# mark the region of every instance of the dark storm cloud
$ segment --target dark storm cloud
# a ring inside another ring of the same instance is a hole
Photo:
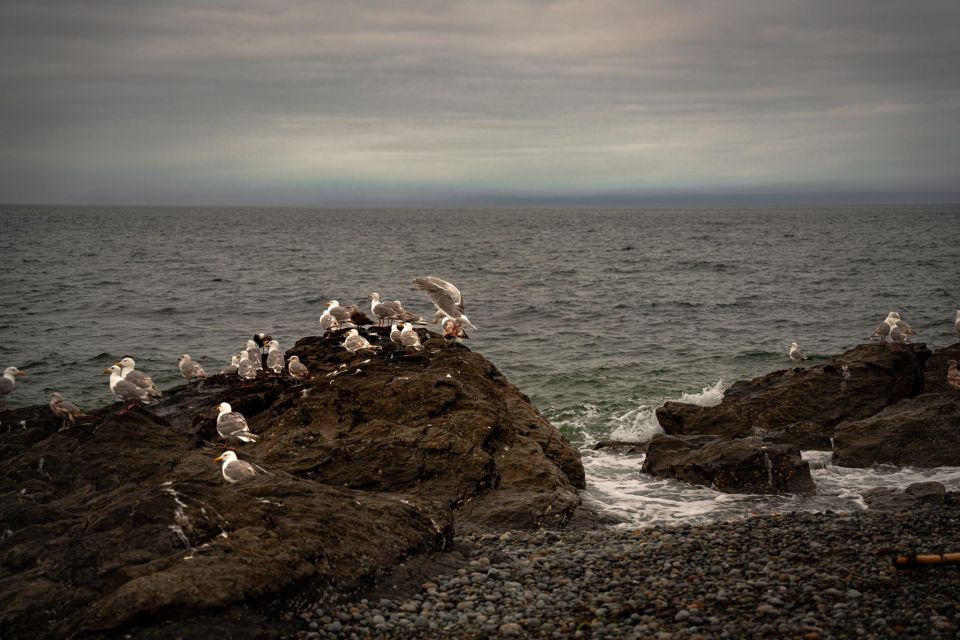
[[[957,194],[960,122],[960,5],[954,2],[486,2],[8,2],[0,7],[0,85],[0,137],[0,201],[268,202],[291,203],[430,201],[495,198],[636,197],[689,193],[861,192]]]

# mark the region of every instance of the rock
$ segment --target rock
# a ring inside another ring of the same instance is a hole
[[[637,442],[610,440],[602,440],[593,445],[592,450],[599,450],[605,449],[628,455],[640,454],[646,452],[647,442]]]
[[[803,444],[819,438],[820,447],[832,435],[833,427],[843,421],[866,418],[899,401],[919,394],[923,387],[923,367],[931,352],[922,343],[901,347],[882,345],[860,345],[824,364],[776,371],[748,382],[737,382],[726,391],[722,403],[711,408],[669,401],[655,412],[665,433],[675,435],[713,434],[732,438],[765,434],[775,442]],[[850,377],[844,385],[841,365],[848,365]],[[819,426],[819,434],[811,425]]]
[[[713,436],[673,436],[658,433],[650,442],[642,471],[656,476],[673,478],[694,484],[707,485],[728,493],[813,493],[815,489],[807,463],[802,460],[798,448],[787,445],[765,444],[754,438],[729,440]]]
[[[322,594],[356,591],[411,557],[448,548],[455,525],[464,529],[512,529],[563,525],[579,501],[576,489],[585,483],[577,451],[490,362],[462,347],[442,350],[443,340],[424,331],[424,352],[408,358],[391,345],[382,330],[370,332],[370,339],[387,345],[368,362],[355,367],[337,337],[302,339],[292,350],[314,373],[307,382],[266,374],[244,387],[237,376],[212,376],[201,383],[169,390],[158,404],[116,417],[117,405],[94,412],[95,420],[64,431],[46,406],[0,412],[0,577],[0,624],[6,638],[48,638],[87,635],[121,636],[127,629],[166,625],[200,629],[207,619],[255,620],[234,637],[274,636],[279,632],[276,602],[292,593],[320,601]],[[243,412],[260,441],[238,448],[238,456],[263,468],[253,479],[237,485],[226,485],[213,458],[222,452],[213,423],[220,400]],[[275,616],[257,629],[256,616]]]
[[[911,483],[905,490],[886,487],[879,487],[868,490],[862,495],[869,509],[880,511],[901,512],[919,508],[925,505],[944,505],[946,492],[943,484],[936,482]]]
[[[923,394],[900,402],[868,418],[842,423],[836,428],[834,440],[833,464],[850,467],[865,467],[877,464],[891,464],[899,466],[933,467],[938,466],[960,466],[960,397],[954,393]]]
[[[952,360],[960,361],[960,342],[937,350],[932,354],[926,365],[924,387],[924,393],[955,393],[957,392],[946,384],[947,361]]]

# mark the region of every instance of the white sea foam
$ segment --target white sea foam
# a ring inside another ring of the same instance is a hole
[[[722,401],[727,387],[722,378],[714,384],[704,387],[700,393],[683,393],[677,401],[683,403],[707,407],[719,405]]]

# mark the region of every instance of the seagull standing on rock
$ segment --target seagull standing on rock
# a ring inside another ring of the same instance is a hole
[[[420,340],[419,334],[414,329],[413,324],[405,324],[401,332],[401,343],[407,350],[420,351],[423,349]]]
[[[4,370],[3,376],[0,380],[0,404],[2,404],[5,397],[11,393],[15,386],[15,377],[25,377],[27,374],[16,367],[9,367]]]
[[[162,393],[149,376],[140,371],[135,368],[136,364],[133,358],[129,357],[125,357],[115,364],[121,368],[121,375],[124,380],[133,384],[145,390],[150,396],[157,397],[161,397]]]
[[[65,399],[62,393],[58,392],[52,392],[49,404],[51,411],[57,416],[62,418],[62,424],[61,431],[73,426],[77,420],[90,419],[94,417],[85,413],[73,403]]]
[[[214,459],[215,462],[222,462],[222,476],[228,483],[233,484],[252,478],[256,475],[256,471],[254,467],[245,461],[239,460],[234,451],[226,451],[220,456]]]
[[[219,373],[222,374],[227,374],[229,375],[236,374],[238,369],[239,363],[239,356],[234,354],[231,358],[231,363],[222,368]]]
[[[252,380],[256,378],[258,370],[251,359],[248,351],[241,352],[237,370],[236,372],[239,377],[246,381]]]
[[[268,345],[269,349],[267,357],[267,368],[271,370],[276,374],[281,374],[286,366],[285,364],[284,353],[280,348],[279,342],[273,339]]]
[[[182,376],[189,382],[195,378],[202,379],[206,377],[206,373],[200,365],[193,360],[189,354],[182,354],[178,362],[178,366]]]
[[[233,411],[229,403],[223,402],[218,405],[219,412],[216,423],[218,434],[228,443],[235,440],[243,443],[256,442],[259,436],[249,431],[249,427],[245,418],[241,413]]]
[[[124,378],[122,374],[122,369],[119,364],[115,364],[104,370],[104,374],[110,374],[109,388],[112,394],[119,400],[128,404],[116,415],[124,415],[138,403],[149,404],[153,402],[155,398],[148,390]]]
[[[359,359],[359,352],[363,350],[378,350],[382,348],[378,345],[372,345],[367,339],[359,335],[358,329],[351,329],[347,334],[344,340],[343,345],[346,350],[352,354],[355,354],[357,359]]]
[[[371,302],[371,311],[378,322],[378,326],[382,326],[384,321],[391,323],[395,319],[399,319],[397,307],[400,306],[392,301],[385,301],[381,302],[379,292],[373,292],[368,295]]]
[[[329,304],[323,312],[319,320],[320,328],[325,332],[339,329],[339,321],[331,314]]]
[[[789,357],[792,361],[797,362],[808,360],[808,356],[805,355],[799,348],[798,343],[792,342],[789,346],[789,352],[788,350]]]
[[[302,363],[301,363],[298,356],[293,355],[289,358],[288,365],[288,371],[291,376],[292,377],[299,380],[305,380],[309,375],[309,369]]]
[[[245,347],[249,361],[257,372],[263,370],[262,353],[260,346],[253,340],[246,340]]]

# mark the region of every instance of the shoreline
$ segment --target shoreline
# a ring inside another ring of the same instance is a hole
[[[292,636],[305,639],[351,637],[446,637],[644,638],[667,640],[686,638],[817,638],[955,637],[960,627],[960,566],[948,565],[903,570],[892,567],[893,553],[955,552],[960,521],[960,494],[953,493],[945,505],[896,514],[868,511],[849,513],[796,513],[754,516],[743,520],[705,524],[656,525],[635,530],[607,528],[587,531],[523,531],[455,537],[455,553],[461,554],[463,566],[394,583],[394,594],[382,587],[335,604],[318,603],[301,609],[297,616],[307,628]]]

